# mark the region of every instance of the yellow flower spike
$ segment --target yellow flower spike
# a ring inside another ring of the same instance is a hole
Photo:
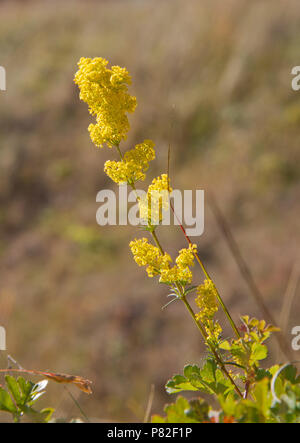
[[[158,177],[153,179],[152,183],[149,187],[148,191],[150,191],[150,192],[155,190],[160,191],[166,190],[171,192],[172,190],[169,185],[170,180],[169,179],[168,174],[162,174],[162,175]]]
[[[89,126],[90,136],[94,144],[98,147],[102,147],[105,142],[110,147],[120,144],[122,139],[126,139],[127,133],[130,127],[126,113],[130,112],[134,112],[136,105],[136,97],[132,96],[128,93],[128,86],[131,82],[131,78],[127,70],[118,66],[114,66],[110,69],[107,68],[108,61],[102,58],[98,57],[93,59],[89,58],[81,58],[78,64],[79,68],[74,79],[80,90],[80,99],[87,103],[91,114],[96,116],[97,123]]]
[[[197,291],[198,295],[195,301],[197,305],[200,309],[200,313],[196,314],[197,319],[204,323],[208,320],[212,319],[218,310],[218,306],[216,294],[216,289],[214,284],[212,280],[206,279],[202,285],[198,286]]]
[[[146,171],[149,166],[149,162],[155,159],[155,152],[154,148],[155,144],[152,140],[144,140],[144,142],[136,145],[134,149],[127,151],[124,155],[124,162],[131,163],[141,170]]]
[[[169,254],[165,253],[161,254],[160,250],[155,246],[149,243],[145,237],[141,239],[136,239],[129,244],[131,251],[138,266],[147,266],[146,270],[149,277],[160,274],[164,270],[169,268],[169,264],[172,260]]]
[[[104,170],[111,179],[118,184],[128,183],[132,184],[139,180],[143,181],[145,178],[145,172],[149,167],[149,161],[153,160],[155,157],[154,143],[150,140],[145,140],[144,142],[135,146],[135,148],[126,152],[123,159],[120,161],[111,161],[109,160],[105,162]]]
[[[222,329],[220,325],[217,320],[214,320],[214,316],[218,310],[218,304],[216,294],[216,289],[214,284],[211,279],[206,279],[202,285],[198,286],[197,291],[198,295],[195,301],[197,305],[200,309],[200,312],[196,314],[196,319],[202,323],[206,331],[208,340],[212,341],[217,343],[222,332]]]
[[[212,341],[216,343],[218,342],[220,337],[222,333],[222,328],[217,320],[207,320],[207,322],[205,324],[205,328],[207,335],[208,340]]]
[[[194,255],[197,251],[197,245],[195,244],[190,244],[188,248],[181,249],[177,258],[176,259],[176,264],[180,267],[184,268],[186,267],[193,266],[194,264]]]
[[[185,248],[179,251],[179,255],[176,259],[176,265],[169,269],[162,271],[160,279],[160,282],[173,284],[174,283],[180,283],[184,285],[191,284],[193,276],[191,270],[188,268],[194,265],[194,254],[197,250],[197,247],[194,243],[193,245],[189,245],[189,249]]]
[[[127,182],[128,173],[126,165],[123,161],[113,161],[109,160],[105,162],[104,169],[105,173],[116,183],[118,184],[122,184]]]

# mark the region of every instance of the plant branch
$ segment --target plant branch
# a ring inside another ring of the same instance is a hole
[[[237,327],[228,310],[216,286],[215,285],[216,292],[216,296],[219,303],[225,313],[230,324],[237,338],[240,338],[240,334]],[[194,255],[203,272],[207,279],[213,281],[210,277],[210,276],[204,265],[197,252],[195,252]],[[174,208],[170,200],[170,206],[174,215],[177,219],[179,223],[179,225],[186,239],[189,244],[193,244],[192,243],[184,228],[176,214],[174,210]]]
[[[217,353],[217,352],[210,342],[209,344],[207,339],[207,335],[204,328],[196,318],[195,314],[192,308],[186,299],[184,295],[181,299],[185,305],[193,320],[200,332],[205,342],[209,347],[215,358],[220,368],[225,375],[230,381],[234,387],[235,391],[236,391],[240,398],[243,398],[243,395],[231,376],[227,370],[223,362]]]

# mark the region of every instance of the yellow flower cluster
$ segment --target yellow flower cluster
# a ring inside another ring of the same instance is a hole
[[[107,67],[108,61],[102,58],[98,57],[93,59],[89,58],[81,58],[78,64],[79,69],[75,75],[74,81],[80,87],[80,99],[87,103],[91,114],[96,116],[96,123],[89,126],[90,137],[96,146],[101,147],[105,143],[110,147],[119,144],[121,140],[126,138],[127,133],[129,129],[129,124],[126,112],[134,112],[136,105],[136,98],[128,93],[128,86],[131,82],[131,78],[127,70],[118,66],[112,66],[110,70]]]
[[[171,285],[175,283],[188,284],[192,282],[192,273],[189,268],[189,266],[193,266],[194,262],[193,259],[193,255],[196,250],[196,245],[190,245],[188,249],[182,249],[179,254],[176,260],[177,265],[170,267],[172,260],[169,254],[165,253],[163,255],[156,246],[150,244],[146,238],[136,239],[129,244],[134,257],[134,259],[139,266],[147,266],[146,270],[149,277],[153,277],[155,275],[160,275],[160,282],[169,284]]]
[[[144,142],[136,145],[134,149],[127,151],[124,155],[123,160],[119,161],[113,161],[109,160],[105,162],[104,170],[111,179],[118,184],[126,183],[132,184],[139,180],[145,180],[145,172],[149,167],[149,162],[155,158],[154,142],[150,140],[144,140]]]
[[[172,284],[179,283],[184,284],[182,285],[190,284],[192,280],[192,273],[188,267],[184,268],[175,265],[172,268],[166,269],[161,272],[161,276],[159,281],[162,283]]]
[[[197,320],[199,320],[204,323],[208,320],[212,319],[218,310],[218,306],[216,294],[216,289],[214,284],[211,279],[206,279],[202,285],[198,286],[197,291],[198,296],[195,301],[198,307],[200,308],[200,312],[196,316]]]
[[[178,257],[176,258],[176,262],[178,266],[183,268],[185,267],[189,267],[194,265],[194,254],[197,253],[197,245],[195,244],[189,244],[189,248],[180,249]]]
[[[139,202],[140,218],[145,221],[146,221],[148,225],[153,226],[158,225],[162,220],[163,214],[163,210],[167,210],[169,207],[169,193],[172,192],[172,188],[170,188],[169,178],[167,174],[163,174],[153,180],[152,183],[148,188],[146,196],[142,198],[140,198]]]
[[[196,314],[196,319],[201,322],[204,326],[209,340],[217,342],[221,333],[222,333],[222,329],[218,322],[213,319],[214,316],[218,310],[218,304],[216,294],[216,288],[211,279],[206,279],[202,285],[198,286],[197,291],[198,295],[195,301],[197,305],[200,309],[200,312]]]
[[[149,277],[153,277],[155,275],[161,274],[164,270],[169,268],[169,264],[172,260],[169,254],[165,253],[161,254],[160,250],[155,246],[150,244],[146,238],[136,239],[130,242],[130,246],[134,259],[139,266],[147,266],[146,270]]]
[[[171,268],[163,270],[161,273],[160,282],[173,284],[178,282],[185,285],[191,283],[193,275],[189,267],[194,266],[194,255],[197,251],[197,246],[194,244],[190,244],[188,249],[186,248],[180,250],[178,255],[176,259],[176,265]]]
[[[205,324],[205,328],[207,335],[208,340],[217,344],[222,333],[222,328],[217,320],[216,320],[210,319],[212,320],[207,320],[207,322]]]

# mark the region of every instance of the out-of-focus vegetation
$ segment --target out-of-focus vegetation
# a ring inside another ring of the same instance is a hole
[[[297,261],[300,232],[299,226],[300,152],[299,147],[300,93],[291,89],[291,68],[300,64],[300,6],[298,0],[261,1],[231,0],[225,1],[141,0],[71,1],[4,1],[0,3],[0,63],[7,70],[7,92],[0,92],[0,273],[0,324],[6,327],[8,351],[25,367],[79,373],[94,381],[94,396],[76,397],[88,417],[102,419],[143,420],[151,384],[157,386],[153,408],[158,413],[168,398],[162,387],[170,374],[179,372],[186,362],[197,363],[205,349],[181,307],[173,304],[165,311],[160,311],[166,297],[163,288],[153,286],[136,267],[130,256],[128,240],[137,233],[134,227],[99,227],[95,221],[97,191],[112,186],[102,170],[104,161],[112,155],[111,151],[94,149],[86,129],[91,120],[72,80],[80,56],[103,56],[115,64],[127,67],[133,77],[132,93],[138,97],[138,108],[130,120],[132,126],[127,143],[128,148],[148,137],[156,142],[158,157],[151,167],[152,176],[166,171],[168,147],[171,143],[171,177],[174,188],[214,190],[273,314],[279,320],[290,274]],[[208,263],[216,282],[235,317],[245,313],[260,316],[207,206],[205,234],[197,240],[202,258]],[[47,402],[66,418],[80,413],[66,392],[55,386],[48,390]],[[175,251],[186,245],[180,232],[161,228],[162,234]],[[291,327],[299,323],[299,302],[296,297],[285,332],[289,339]],[[278,353],[274,342],[270,361]],[[1,365],[7,365],[2,352]]]

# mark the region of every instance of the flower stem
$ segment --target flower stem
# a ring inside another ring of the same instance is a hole
[[[237,327],[228,310],[218,290],[215,285],[216,292],[216,296],[219,303],[225,313],[230,324],[237,338],[240,338],[240,334]],[[197,252],[195,252],[194,255],[204,274],[207,279],[213,281],[210,276],[204,265]],[[170,206],[173,212],[174,216],[178,219],[179,225],[188,243],[192,245],[192,243],[188,235],[187,235],[185,230],[177,216],[174,210],[172,203],[170,201]]]
[[[156,234],[155,230],[151,231],[151,234],[155,243],[159,249],[162,255],[164,255],[164,250],[163,250],[161,245]]]
[[[235,391],[236,391],[240,398],[243,398],[243,395],[231,376],[227,370],[224,364],[212,344],[208,342],[207,337],[207,335],[203,327],[200,323],[196,318],[195,314],[192,308],[188,302],[185,296],[184,295],[181,299],[185,305],[187,309],[194,321],[202,336],[209,347],[215,358],[220,368],[225,375],[230,381],[234,387]]]
[[[115,145],[120,156],[121,160],[123,160],[123,155],[120,149],[119,145]]]

